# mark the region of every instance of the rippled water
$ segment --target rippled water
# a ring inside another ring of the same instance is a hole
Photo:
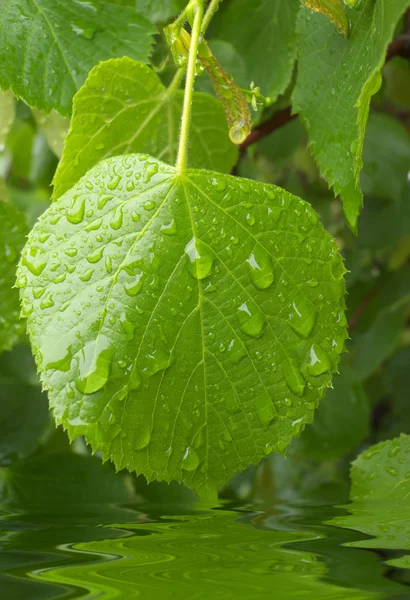
[[[69,599],[74,598],[88,599],[181,598],[195,599],[226,598],[313,598],[366,600],[371,599],[410,598],[410,570],[390,568],[385,562],[396,555],[383,550],[371,551],[356,547],[365,534],[329,525],[329,520],[346,513],[345,509],[330,507],[310,507],[274,506],[268,510],[256,507],[236,507],[226,504],[215,508],[141,505],[125,506],[89,505],[39,509],[29,512],[4,506],[0,508],[0,597],[5,600]]]

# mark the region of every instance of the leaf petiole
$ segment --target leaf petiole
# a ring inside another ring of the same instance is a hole
[[[197,64],[197,58],[199,42],[201,35],[201,27],[204,14],[204,0],[192,0],[187,7],[192,8],[194,16],[188,62],[184,101],[181,127],[178,154],[176,166],[177,171],[181,174],[185,171],[187,163],[187,158],[188,140],[193,94]]]
[[[211,0],[211,1],[205,14],[202,22],[201,31],[202,36],[205,34],[213,17],[219,9],[219,5],[222,0]]]

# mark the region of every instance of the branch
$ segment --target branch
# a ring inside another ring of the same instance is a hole
[[[410,59],[410,33],[405,33],[395,38],[391,43],[388,48],[386,56],[386,62],[387,62],[398,56],[406,59]]]
[[[273,132],[277,130],[293,120],[293,119],[297,118],[297,114],[291,114],[291,107],[288,107],[274,114],[271,118],[254,128],[247,138],[240,146],[240,150],[244,151],[247,147],[256,143]]]

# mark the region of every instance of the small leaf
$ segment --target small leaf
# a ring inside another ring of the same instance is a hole
[[[15,117],[15,98],[11,91],[7,91],[3,93],[0,92],[0,151],[3,151],[5,146],[8,135],[12,127]]]
[[[34,307],[26,312],[33,349],[58,423],[63,423],[72,438],[84,434],[93,448],[114,461],[118,469],[126,467],[151,479],[183,481],[194,490],[213,490],[234,473],[273,450],[283,453],[290,441],[312,417],[315,406],[329,384],[345,339],[343,263],[331,237],[326,233],[309,205],[278,188],[207,171],[190,170],[184,175],[146,155],[131,155],[108,159],[97,166],[44,213],[31,233],[18,270],[23,307]],[[324,368],[312,370],[312,346],[319,347]]]
[[[64,141],[69,129],[70,122],[68,119],[61,116],[57,112],[52,112],[47,115],[36,109],[33,109],[33,114],[41,131],[43,132],[47,139],[48,144],[50,148],[58,158],[61,158],[64,146]]]
[[[0,41],[0,86],[5,90],[11,87],[16,96],[23,99],[29,106],[48,112],[53,109],[64,115],[70,115],[72,98],[84,82],[90,69],[100,61],[125,54],[144,62],[149,58],[155,27],[132,8],[123,7],[119,10],[118,6],[102,0],[66,2],[59,0],[11,0],[1,4],[0,11],[1,32]]]
[[[297,83],[293,95],[293,110],[299,113],[308,130],[311,150],[323,174],[334,191],[341,196],[347,221],[354,232],[357,227],[357,218],[362,206],[362,193],[360,187],[360,175],[362,168],[362,150],[371,97],[377,92],[381,84],[381,69],[385,61],[386,49],[394,34],[397,23],[408,6],[408,0],[362,0],[357,9],[348,9],[347,15],[352,24],[350,37],[346,39],[339,35],[332,24],[320,14],[312,14],[306,7],[300,10],[297,27],[300,58]]]
[[[410,450],[410,436],[402,435],[398,438],[379,443],[369,448],[359,456],[353,464],[351,472],[352,486],[350,496],[351,502],[347,507],[349,514],[332,519],[331,524],[341,526],[363,532],[373,538],[351,543],[348,545],[369,548],[410,550],[410,529],[409,525],[410,513],[408,502],[410,491],[410,473],[408,461]]]
[[[18,291],[14,289],[17,264],[28,233],[28,229],[23,214],[7,202],[0,201],[0,323],[0,352],[11,349],[24,331],[24,324],[19,317],[19,306]]]
[[[232,43],[243,58],[246,64],[248,73],[248,85],[253,81],[261,88],[262,94],[271,98],[273,102],[285,91],[291,81],[297,50],[295,25],[300,4],[299,0],[252,0],[237,0],[227,4],[226,8],[222,5],[221,10],[216,16],[213,25],[213,37]]]
[[[111,60],[94,67],[85,84],[75,97],[73,115],[70,132],[66,140],[63,156],[54,179],[54,198],[58,197],[69,189],[90,169],[104,158],[132,152],[146,152],[172,164],[176,161],[178,138],[182,109],[183,92],[179,91],[171,98],[157,76],[149,67],[127,58]],[[224,112],[219,102],[205,94],[195,93],[194,98],[188,161],[190,166],[230,172],[237,159],[237,149],[230,141]]]
[[[345,36],[347,36],[349,29],[348,19],[347,18],[342,5],[342,0],[301,0],[307,8],[313,11],[322,13],[328,17],[330,21],[332,21]]]

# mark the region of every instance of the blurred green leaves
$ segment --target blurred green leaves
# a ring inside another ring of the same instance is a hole
[[[100,61],[125,55],[144,62],[148,60],[156,28],[133,8],[122,7],[120,12],[114,4],[97,0],[90,2],[61,3],[57,0],[12,0],[0,6],[1,35],[0,40],[0,84],[3,90],[11,88],[16,96],[23,99],[28,105],[48,112],[53,109],[64,115],[70,115],[72,97],[84,82],[90,69]]]

